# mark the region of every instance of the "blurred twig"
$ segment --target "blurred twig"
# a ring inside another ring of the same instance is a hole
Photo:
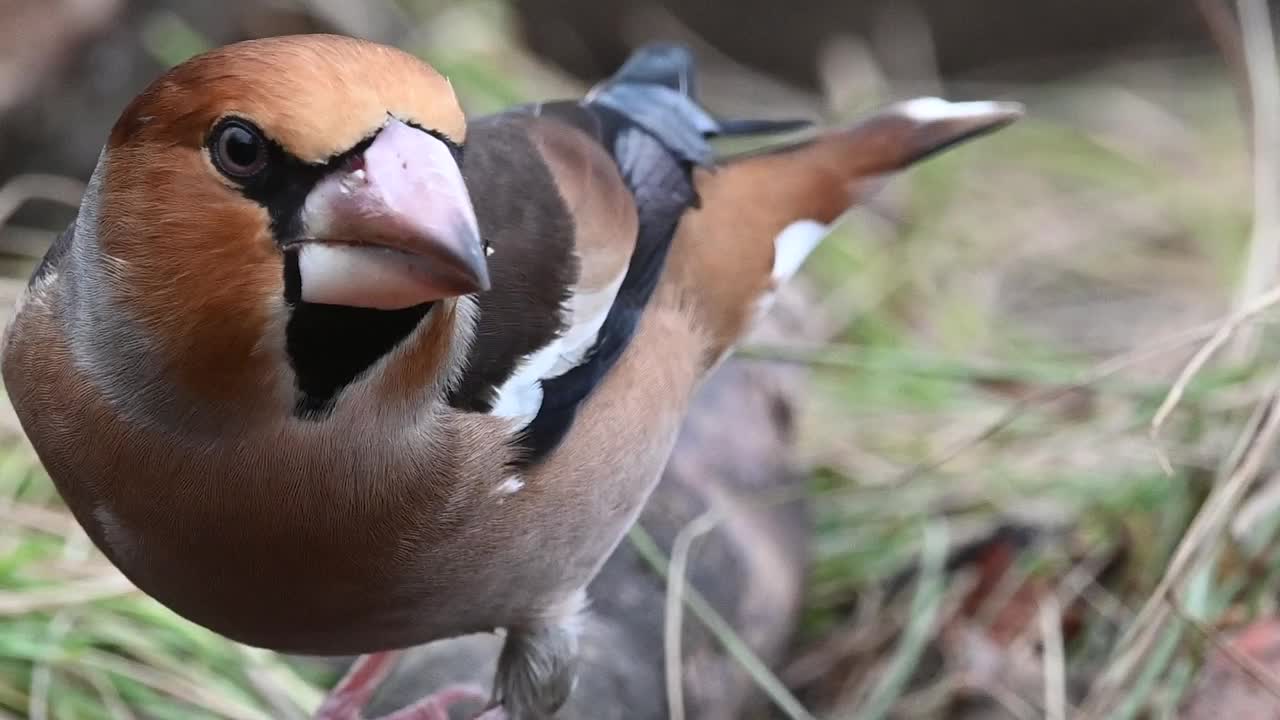
[[[1201,371],[1215,352],[1226,344],[1236,334],[1243,331],[1250,320],[1280,303],[1280,286],[1256,298],[1224,321],[1209,340],[1197,352],[1183,369],[1153,418],[1150,431],[1151,438],[1157,449],[1158,458],[1165,472],[1172,476],[1173,470],[1167,457],[1159,446],[1159,434],[1170,414],[1175,409],[1193,378]]]
[[[111,573],[103,576],[69,582],[56,587],[27,590],[13,593],[0,593],[0,617],[25,614],[40,611],[47,611],[80,605],[94,601],[138,592],[134,585],[125,577],[117,573]]]
[[[353,3],[340,0],[297,0],[299,4],[318,17],[322,18],[345,34],[386,43],[394,43],[412,24],[411,19],[396,3],[389,0],[379,0],[372,2]]]
[[[48,720],[53,673],[52,664],[46,658],[36,664],[31,676],[28,712],[30,720]],[[52,646],[60,645],[74,623],[74,614],[65,609],[54,615],[48,626],[48,644]]]
[[[1197,565],[1197,560],[1205,548],[1219,536],[1272,452],[1280,435],[1280,388],[1274,388],[1260,405],[1261,422],[1256,431],[1249,430],[1248,450],[1226,480],[1216,485],[1183,536],[1159,584],[1117,645],[1113,661],[1096,682],[1083,716],[1093,718],[1107,717],[1119,699],[1122,689],[1130,684],[1131,677],[1154,646],[1168,618],[1169,608],[1166,597],[1173,589],[1178,587]]]
[[[60,81],[60,74],[85,38],[101,31],[117,18],[126,4],[121,0],[40,0],[36,2],[22,2],[18,0],[4,0],[0,5],[0,76],[0,116],[13,112],[45,83]]]
[[[277,720],[305,720],[304,708],[319,708],[326,694],[304,682],[272,652],[258,648],[239,646],[247,664],[245,672],[246,678],[255,690],[277,714]]]
[[[1040,601],[1039,614],[1040,627],[1044,650],[1043,665],[1045,696],[1046,720],[1067,720],[1066,676],[1066,667],[1061,625],[1062,621],[1062,612],[1054,594],[1048,594]]]
[[[667,580],[668,586],[665,602],[664,629],[664,663],[666,674],[665,678],[670,720],[684,720],[682,649],[681,645],[683,609],[688,561],[692,543],[698,538],[714,529],[718,521],[718,512],[713,509],[704,513],[680,530],[673,541]]]
[[[145,16],[140,29],[140,37],[141,43],[157,62],[167,67],[178,65],[196,55],[211,49],[211,42],[179,13],[171,9],[158,9]]]
[[[1114,357],[1091,368],[1078,380],[1069,384],[1049,387],[1022,397],[1000,417],[971,438],[958,443],[950,450],[933,459],[915,466],[902,474],[897,480],[897,484],[907,483],[941,468],[955,459],[999,434],[1027,413],[1031,408],[1060,399],[1073,392],[1088,388],[1118,373],[1151,359],[1185,347],[1216,335],[1221,329],[1223,321],[1205,324],[1171,335],[1161,340]]]
[[[811,347],[800,345],[779,345],[754,343],[735,350],[735,358],[773,362],[836,370],[882,372],[987,386],[1018,385],[1057,386],[1079,378],[1079,373],[1072,366],[1004,365],[907,352],[887,351],[883,348],[834,343]],[[1165,386],[1135,382],[1117,390],[1141,394],[1153,392]]]
[[[80,675],[86,679],[99,695],[112,720],[135,720],[136,717],[126,704],[120,693],[102,670],[84,669],[75,669],[71,671]]]
[[[1231,643],[1223,639],[1217,630],[1187,612],[1176,595],[1172,590],[1166,599],[1170,606],[1181,619],[1189,624],[1214,645],[1232,663],[1239,668],[1280,702],[1280,679],[1266,667]]]
[[[85,187],[84,183],[69,177],[43,174],[24,174],[12,178],[0,187],[0,226],[4,226],[17,210],[28,201],[35,199],[41,199],[63,204],[73,208],[78,208]]]
[[[9,527],[16,527],[57,536],[67,533],[74,521],[69,514],[37,505],[25,503],[13,503],[7,506],[0,504],[0,520]]]
[[[871,720],[889,717],[894,703],[903,692],[916,670],[920,657],[934,633],[935,625],[943,599],[948,540],[946,525],[939,523],[933,523],[925,528],[925,535],[921,551],[921,568],[919,580],[911,605],[910,621],[904,631],[896,652],[857,716]]]
[[[1017,720],[1031,720],[1038,717],[1036,708],[1021,697],[1016,692],[1000,683],[992,683],[980,689],[989,697]]]
[[[1204,21],[1212,39],[1234,79],[1233,85],[1241,105],[1242,116],[1247,117],[1252,115],[1250,104],[1252,100],[1248,91],[1248,72],[1239,23],[1231,9],[1229,0],[1195,0],[1196,7]]]
[[[695,588],[687,588],[684,603],[734,659],[749,673],[756,684],[782,713],[791,720],[816,720],[737,633]],[[671,573],[670,562],[653,538],[643,527],[637,524],[628,533],[629,542],[644,561],[664,578],[669,578]]]
[[[1238,0],[1244,53],[1251,100],[1253,137],[1254,209],[1253,231],[1242,282],[1235,301],[1238,308],[1246,307],[1274,283],[1280,266],[1280,70],[1277,66],[1276,47],[1267,0]],[[1246,329],[1236,337],[1228,353],[1228,360],[1238,363],[1253,354],[1257,341],[1257,333],[1251,329]]]
[[[77,664],[102,670],[128,679],[161,692],[183,702],[213,712],[231,720],[265,720],[269,717],[255,708],[249,707],[210,688],[198,685],[185,678],[175,676],[142,663],[91,649],[79,655],[75,660]]]

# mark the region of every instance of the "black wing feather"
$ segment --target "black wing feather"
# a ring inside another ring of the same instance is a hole
[[[523,106],[504,113],[542,116],[577,128],[600,143],[615,160],[623,179],[633,195],[638,213],[638,237],[626,274],[593,345],[579,365],[558,376],[541,380],[542,398],[539,410],[518,436],[522,468],[538,463],[559,445],[571,427],[580,406],[621,357],[635,333],[640,318],[661,277],[678,222],[685,211],[699,203],[692,177],[694,166],[711,166],[715,159],[710,139],[716,136],[788,132],[808,125],[806,121],[718,120],[697,103],[693,57],[686,48],[656,43],[638,51],[608,80],[592,90],[585,99]],[[511,375],[523,355],[511,354],[503,343],[482,340],[483,356],[492,350],[502,357],[497,360],[475,357],[451,401],[456,407],[484,411],[492,406],[494,388]],[[481,295],[479,333],[486,332],[485,305],[498,300]],[[524,296],[518,288],[503,288],[495,279],[493,294]],[[544,237],[550,244],[536,257],[560,253],[559,243]],[[558,312],[540,305],[527,307],[528,313]],[[495,260],[504,254],[495,240]],[[475,198],[479,212],[484,200]]]
[[[611,153],[635,198],[639,223],[637,241],[628,270],[595,342],[582,363],[561,375],[542,381],[543,399],[537,414],[524,429],[520,440],[526,465],[537,463],[558,446],[571,427],[578,408],[622,356],[659,281],[680,217],[699,202],[692,178],[693,166],[711,166],[715,156],[709,138],[723,135],[778,133],[809,126],[808,121],[719,121],[697,103],[694,60],[687,48],[655,43],[635,53],[610,80],[594,89],[583,102],[535,106],[532,111],[545,116],[549,115],[594,134]]]
[[[578,408],[614,365],[628,346],[643,311],[656,287],[665,263],[679,217],[697,199],[688,166],[671,155],[655,137],[642,130],[627,128],[619,133],[615,144],[616,156],[624,179],[634,193],[639,219],[638,239],[627,272],[593,346],[582,363],[559,376],[542,381],[543,398],[538,413],[523,431],[521,441],[526,465],[536,463],[557,446],[571,427]]]

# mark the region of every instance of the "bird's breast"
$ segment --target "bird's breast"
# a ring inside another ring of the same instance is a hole
[[[544,578],[524,577],[516,559],[505,557],[502,542],[481,561],[475,554],[490,544],[484,529],[500,518],[429,471],[430,459],[388,456],[339,445],[327,455],[294,448],[272,438],[192,448],[179,439],[125,427],[106,410],[83,397],[81,402],[17,403],[33,445],[67,505],[99,549],[143,591],[187,619],[245,644],[304,654],[351,654],[418,644],[449,636],[485,630],[519,621],[525,607],[536,606],[540,594],[554,593]],[[514,603],[510,592],[498,592],[510,582],[529,585],[524,607]]]

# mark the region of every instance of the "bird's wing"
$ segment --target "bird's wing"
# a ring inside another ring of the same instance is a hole
[[[692,170],[714,159],[708,139],[717,135],[777,132],[793,129],[803,123],[719,121],[700,107],[694,97],[692,57],[682,48],[656,45],[640,51],[616,74],[581,100],[530,105],[471,122],[463,167],[482,232],[491,249],[490,268],[493,289],[478,296],[479,316],[467,367],[449,402],[457,408],[512,417],[521,426],[520,442],[527,463],[539,461],[563,439],[583,402],[621,357],[660,278],[677,224],[685,211],[699,203]]]
[[[850,126],[823,130],[812,138],[721,159],[714,172],[697,171],[694,182],[702,201],[699,208],[684,214],[674,242],[664,282],[676,288],[708,336],[710,363],[722,359],[758,316],[770,306],[777,288],[791,277],[839,219],[890,176],[955,145],[1003,127],[1021,115],[1020,104],[993,102],[950,102],[935,98],[919,98],[886,106]]]

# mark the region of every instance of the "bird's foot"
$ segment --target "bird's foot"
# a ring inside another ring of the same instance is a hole
[[[477,686],[469,685],[457,685],[444,688],[420,700],[413,704],[379,720],[450,720],[449,708],[456,703],[488,703],[488,695]],[[487,710],[476,716],[474,720],[507,720],[500,707]],[[501,714],[490,715],[496,711]]]
[[[362,711],[391,671],[399,657],[400,652],[383,652],[362,656],[357,659],[348,672],[331,692],[315,715],[313,720],[365,720]],[[377,720],[449,720],[449,708],[456,703],[467,702],[488,703],[489,695],[474,685],[455,685],[440,690],[411,705]],[[483,711],[475,720],[505,720],[506,716],[499,707]]]
[[[477,686],[467,685],[458,685],[444,688],[406,707],[374,720],[450,720],[450,708],[457,703],[477,703],[484,704],[488,702],[488,695]],[[330,707],[326,702],[326,708],[315,716],[315,720],[366,720],[359,707],[349,703]],[[507,720],[507,715],[498,707],[486,710],[475,716],[473,720]]]
[[[368,703],[384,679],[389,675],[400,655],[400,652],[382,652],[361,656],[355,661],[346,674],[330,692],[315,715],[313,720],[362,720],[361,711]]]

